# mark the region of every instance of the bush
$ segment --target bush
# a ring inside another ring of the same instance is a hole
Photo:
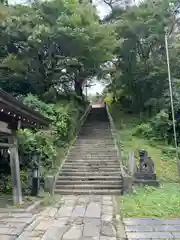
[[[167,141],[168,139],[168,133],[172,126],[172,123],[169,118],[169,114],[163,110],[162,110],[151,120],[150,124],[153,130],[153,134],[158,140],[162,140]]]
[[[57,157],[57,153],[58,147],[65,147],[72,139],[76,133],[77,128],[79,124],[79,120],[87,105],[87,104],[83,102],[76,98],[72,97],[70,101],[64,100],[59,102],[55,104],[47,104],[31,94],[30,94],[23,99],[24,104],[32,108],[33,110],[38,111],[43,115],[51,119],[52,123],[50,129],[46,130],[34,130],[26,129],[18,131],[19,149],[20,161],[21,169],[26,172],[32,169],[33,164],[32,160],[34,155],[38,154],[40,157],[40,163],[42,171],[46,171],[53,167]]]
[[[145,123],[138,125],[136,128],[134,135],[141,136],[145,136],[143,137],[150,138],[148,137],[152,136],[153,132],[153,130],[150,125],[149,123]]]
[[[143,136],[150,139],[151,138],[153,138],[157,140],[162,140],[167,142],[169,138],[169,132],[172,127],[172,123],[169,119],[169,115],[166,111],[162,110],[160,112],[147,123],[144,123],[137,126],[134,134],[139,136]]]

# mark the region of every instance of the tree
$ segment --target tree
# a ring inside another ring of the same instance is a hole
[[[36,2],[28,6],[17,5],[8,7],[0,11],[0,30],[3,37],[1,40],[1,56],[0,69],[1,87],[10,92],[23,93],[31,92],[42,96],[52,87],[62,90],[72,89],[74,84],[75,91],[78,95],[82,95],[82,87],[83,83],[86,79],[96,75],[101,70],[100,65],[111,59],[115,47],[117,43],[113,25],[108,24],[100,25],[99,19],[93,6],[88,3],[79,4],[77,0],[71,0],[67,1],[63,0],[55,0],[40,3]]]
[[[165,104],[164,94],[167,90],[167,69],[164,39],[165,31],[165,27],[171,26],[178,13],[176,4],[177,0],[170,4],[168,0],[163,1],[159,0],[157,1],[145,1],[137,6],[134,5],[125,9],[121,8],[115,8],[109,16],[104,20],[115,24],[120,44],[116,51],[117,61],[116,59],[115,66],[116,70],[112,75],[112,82],[111,84],[114,95],[119,95],[118,97],[121,102],[132,111],[137,112],[147,111],[151,114],[160,110]],[[172,55],[171,61],[174,77],[179,78],[179,68],[176,63],[178,58],[177,59],[177,53]],[[172,46],[171,53],[176,52],[175,46]]]

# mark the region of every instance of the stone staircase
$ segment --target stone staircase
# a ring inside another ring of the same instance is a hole
[[[122,194],[122,180],[119,163],[117,156],[117,152],[115,148],[113,138],[111,132],[107,114],[105,107],[99,108],[92,108],[86,120],[81,129],[81,131],[64,164],[63,165],[60,173],[56,182],[54,193],[64,194],[97,194],[101,195],[104,194],[111,195]]]

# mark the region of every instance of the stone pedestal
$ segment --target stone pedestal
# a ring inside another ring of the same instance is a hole
[[[134,174],[134,183],[148,185],[154,186],[158,186],[159,184],[156,174],[153,161],[152,160],[149,156],[148,158],[148,153],[144,150],[140,150],[139,153],[139,165],[137,166],[137,170]]]

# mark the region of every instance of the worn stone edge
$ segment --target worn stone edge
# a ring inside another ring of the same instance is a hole
[[[123,221],[122,214],[119,214],[119,210],[118,205],[116,200],[116,196],[113,196],[113,202],[114,214],[113,218],[116,228],[117,234],[116,238],[118,239],[116,240],[128,240],[124,226]]]
[[[26,212],[30,212],[33,211],[38,208],[41,204],[43,200],[38,200],[40,201],[37,201],[28,207],[26,208]]]
[[[74,139],[71,143],[63,160],[57,172],[54,177],[53,181],[52,192],[51,190],[50,194],[54,195],[54,191],[56,184],[56,182],[58,178],[60,172],[64,163],[67,159],[70,152],[74,144],[77,139],[79,132],[78,130]],[[83,116],[81,117],[80,122],[80,129],[82,125],[85,121],[91,109],[91,106],[90,103],[86,110]]]
[[[117,133],[115,125],[112,117],[110,113],[109,108],[107,104],[105,104],[106,110],[107,112],[110,125],[111,132],[114,142],[115,147],[117,154],[120,166],[121,176],[122,174],[123,187],[122,192],[123,190],[122,195],[125,192],[131,192],[131,188],[132,184],[131,182],[130,187],[129,186],[127,190],[126,188],[126,183],[126,179],[131,179],[130,183],[131,181],[132,183],[132,177],[125,171],[122,161],[122,156],[121,151],[118,146]]]
[[[34,210],[38,208],[43,200],[39,200],[33,203],[29,206],[26,208],[0,208],[0,212],[4,213],[8,212],[17,213],[22,213],[27,212],[29,213]]]

